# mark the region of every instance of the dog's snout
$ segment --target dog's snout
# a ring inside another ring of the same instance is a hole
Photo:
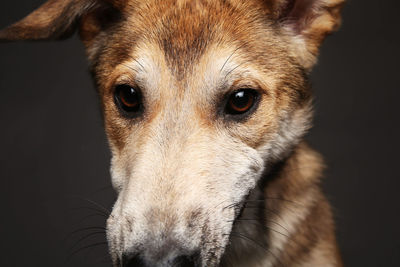
[[[199,263],[200,258],[199,257],[199,253],[195,253],[191,255],[181,255],[168,260],[163,262],[154,262],[149,259],[144,259],[142,255],[137,254],[130,256],[125,254],[122,260],[122,267],[148,267],[152,266],[167,267],[193,267],[200,266]]]

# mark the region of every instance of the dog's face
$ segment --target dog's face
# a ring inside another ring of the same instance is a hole
[[[125,21],[117,26],[126,42],[124,53],[114,65],[110,59],[117,58],[121,48],[111,45],[121,39],[121,34],[107,41],[99,40],[109,51],[101,52],[95,71],[105,112],[105,123],[113,154],[112,167],[113,183],[120,195],[108,223],[108,234],[112,252],[116,255],[139,255],[150,266],[157,264],[165,266],[180,256],[198,254],[204,267],[217,264],[228,241],[232,226],[241,203],[255,186],[266,164],[282,156],[282,152],[295,143],[309,125],[308,91],[302,67],[289,53],[286,42],[273,27],[251,4],[236,7],[216,1],[210,3],[165,1],[135,6]]]
[[[73,20],[59,19],[66,12],[72,13],[73,19],[79,18],[80,34],[85,45],[104,111],[105,126],[112,153],[111,180],[119,196],[107,223],[110,251],[116,265],[128,260],[132,265],[159,266],[173,266],[190,262],[205,266],[218,265],[228,243],[232,228],[244,201],[270,166],[287,155],[309,127],[310,115],[310,95],[307,78],[324,35],[333,30],[339,22],[338,11],[341,1],[272,1],[247,1],[231,0],[198,1],[182,0],[112,1],[108,4],[98,1],[50,1],[26,19],[0,33],[0,39],[44,39],[63,36],[71,27]]]

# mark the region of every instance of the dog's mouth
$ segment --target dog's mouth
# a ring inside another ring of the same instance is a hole
[[[261,190],[264,180],[260,179],[259,184],[248,193],[240,202],[231,204],[221,209],[231,209],[232,219],[226,221],[230,224],[230,229],[223,231],[226,233],[218,233],[218,230],[210,231],[206,229],[209,227],[208,223],[199,224],[198,227],[202,228],[201,247],[193,253],[189,253],[175,257],[166,261],[158,261],[156,264],[152,263],[150,264],[144,256],[139,254],[129,255],[125,255],[118,257],[114,255],[116,260],[114,266],[119,267],[133,266],[142,267],[152,266],[163,267],[173,267],[188,266],[197,267],[208,266],[213,267],[229,265],[227,260],[237,253],[238,248],[236,244],[239,239],[245,243],[254,238],[249,236],[249,229],[253,227],[253,232],[256,233],[259,229],[260,225],[253,223],[245,226],[246,232],[242,228],[247,221],[259,222],[264,203],[262,201],[262,194]],[[186,244],[190,238],[185,238],[180,241]],[[219,227],[213,227],[215,230]],[[256,217],[251,218],[252,215]]]
[[[221,234],[222,240],[214,237],[218,235],[216,234],[203,233],[202,247],[194,252],[186,255],[182,255],[167,261],[150,264],[141,254],[126,255],[119,257],[115,256],[116,261],[114,263],[114,267],[146,267],[150,266],[165,267],[196,267],[209,266],[211,267],[224,266],[221,262],[227,253],[226,249],[229,249],[231,242],[235,240],[236,234],[234,230],[239,222],[246,207],[247,201],[250,195],[250,192],[242,202],[233,204],[225,208],[232,208],[235,214],[233,219],[230,220],[231,226],[230,231],[225,231],[229,233]],[[186,239],[181,242],[186,242],[189,240]],[[207,229],[207,226],[203,227]]]

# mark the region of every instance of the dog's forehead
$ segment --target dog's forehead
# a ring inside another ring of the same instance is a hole
[[[204,78],[214,78],[235,68],[244,67],[248,63],[265,63],[266,49],[271,54],[272,50],[268,48],[268,34],[273,40],[274,36],[272,30],[268,28],[267,18],[254,11],[254,6],[249,5],[247,9],[235,8],[230,1],[201,1],[181,0],[179,1],[145,1],[126,10],[126,19],[123,23],[119,36],[115,34],[113,42],[119,41],[118,46],[112,45],[110,50],[119,56],[109,55],[103,58],[122,58],[113,66],[128,65],[134,68],[139,77],[141,73],[144,80],[155,83],[160,77],[160,73],[167,70],[178,82],[189,78],[200,71],[210,75]]]
[[[186,63],[186,68],[181,69],[179,64],[180,58],[174,59],[170,63],[165,50],[154,44],[144,43],[146,44],[135,46],[127,60],[121,63],[116,69],[116,76],[119,73],[127,73],[127,76],[133,75],[134,80],[148,90],[148,93],[165,89],[169,90],[173,88],[178,89],[206,89],[209,94],[214,95],[213,91],[217,91],[223,87],[230,87],[235,81],[249,77],[255,79],[261,75],[256,65],[249,62],[243,57],[239,51],[240,47],[233,45],[229,47],[225,46],[211,45],[201,55],[198,59]],[[125,79],[124,75],[119,78],[123,81]],[[269,78],[266,82],[272,81],[272,77]]]
[[[265,37],[266,32],[261,32],[261,28],[267,24],[267,19],[254,6],[249,5],[244,8],[233,5],[231,1],[202,1],[190,0],[170,1],[145,1],[141,4],[134,6],[131,10],[127,10],[127,19],[124,28],[131,30],[136,35],[132,39],[147,43],[154,43],[160,48],[170,69],[172,69],[178,79],[183,79],[185,73],[193,67],[193,63],[197,63],[203,54],[213,48],[230,45],[231,47],[240,46],[251,43],[255,43],[262,33]]]

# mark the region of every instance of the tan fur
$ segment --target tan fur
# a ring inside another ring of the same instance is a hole
[[[343,1],[339,0],[253,0],[249,1],[229,0],[122,0],[118,1],[84,0],[50,0],[31,15],[0,33],[0,40],[58,39],[73,31],[78,23],[81,38],[86,47],[91,69],[98,88],[104,112],[105,126],[112,153],[111,175],[113,184],[119,195],[109,219],[107,235],[114,264],[119,267],[132,257],[137,266],[178,266],[179,256],[189,257],[195,266],[342,266],[334,235],[334,225],[329,205],[322,193],[319,184],[322,168],[321,158],[301,140],[311,124],[311,95],[307,75],[315,62],[319,47],[325,36],[337,28],[340,23],[339,11]],[[240,121],[224,113],[223,100],[226,95],[241,88],[256,89],[260,97],[254,112]],[[130,119],[122,116],[114,101],[115,85],[128,84],[142,89],[144,110],[142,116]]]

